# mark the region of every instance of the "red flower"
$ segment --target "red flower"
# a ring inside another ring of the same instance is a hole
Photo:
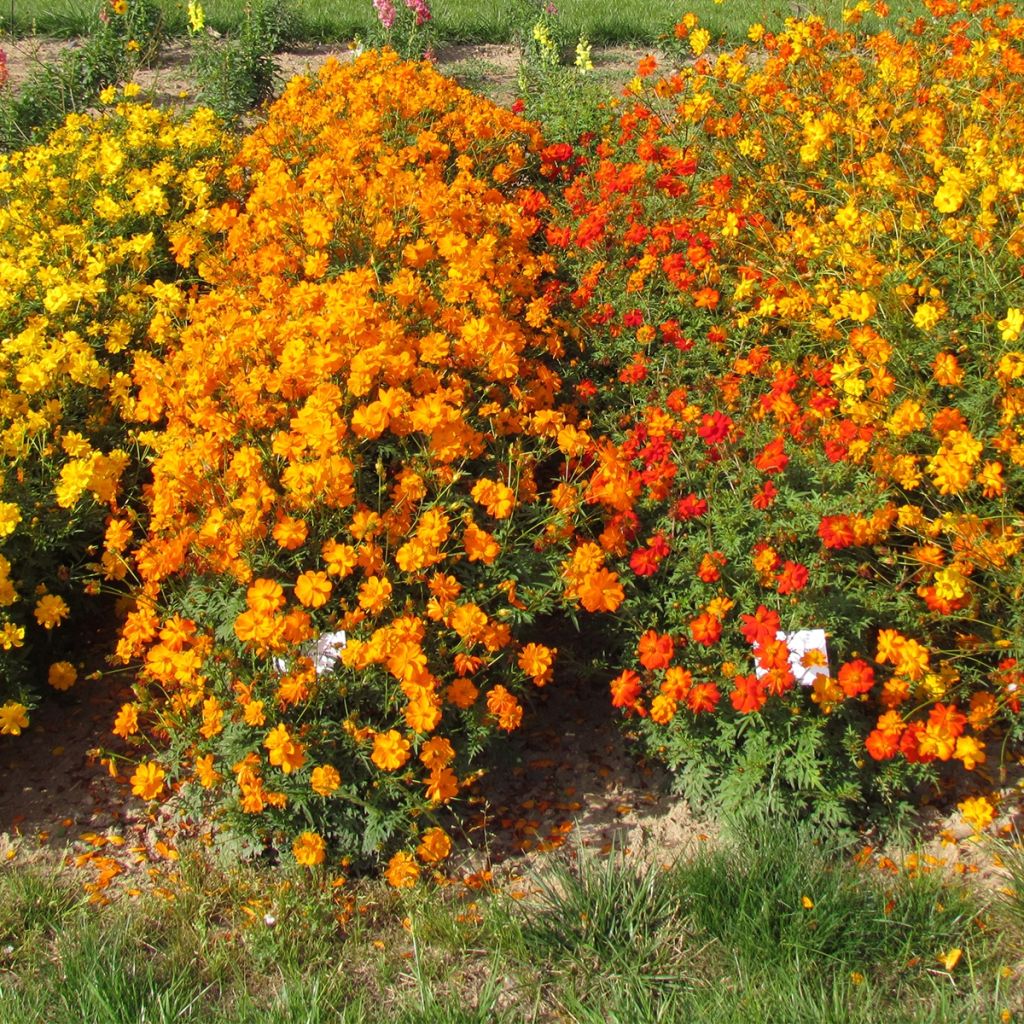
[[[845,515],[823,516],[818,528],[818,534],[826,548],[837,550],[852,546],[855,540],[855,534],[849,517]]]
[[[870,691],[874,684],[875,680],[873,667],[868,663],[859,659],[844,664],[839,670],[838,681],[847,697],[854,697]]]
[[[696,429],[698,434],[708,445],[715,444],[725,439],[728,435],[733,423],[730,417],[716,410],[714,413],[702,415],[700,426]]]
[[[708,510],[708,502],[692,493],[678,500],[674,509],[675,517],[684,521],[699,518],[706,514]]]
[[[769,480],[759,489],[755,493],[751,501],[752,507],[757,510],[765,510],[771,506],[778,494],[778,490],[773,483]]]
[[[734,708],[741,713],[752,713],[761,709],[767,698],[761,683],[754,674],[744,676],[737,676],[734,681],[736,687],[730,696]]]
[[[760,647],[776,639],[776,635],[782,623],[777,612],[768,609],[763,605],[759,605],[754,615],[742,615],[741,620],[740,631],[744,637],[751,645]]]
[[[722,632],[722,622],[708,612],[704,612],[690,622],[690,632],[695,642],[708,646],[713,646],[720,639]]]
[[[754,462],[756,468],[763,473],[770,474],[781,472],[789,461],[789,457],[784,453],[784,440],[780,437],[768,443],[762,451],[755,457]]]
[[[776,588],[779,594],[787,594],[799,592],[806,586],[809,578],[808,570],[804,565],[786,560],[777,579]]]

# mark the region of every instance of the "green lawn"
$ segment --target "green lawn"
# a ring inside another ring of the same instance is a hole
[[[713,33],[734,42],[742,40],[750,23],[760,21],[771,27],[792,14],[816,10],[832,20],[839,20],[843,5],[837,0],[804,4],[781,2],[767,7],[752,0],[693,0],[689,3],[678,0],[559,0],[556,22],[563,37],[575,38],[582,32],[597,44],[624,43],[651,44],[670,31],[686,10],[693,10]],[[541,5],[535,0],[512,0],[496,4],[493,0],[433,0],[434,28],[441,42],[510,42],[535,20]],[[365,36],[376,21],[371,0],[333,0],[328,6],[313,0],[287,0],[293,38],[308,41],[346,41],[357,35]],[[0,0],[0,27],[9,32],[13,23],[15,34],[37,32],[42,35],[69,36],[85,34],[95,18],[96,0]],[[238,26],[244,5],[236,0],[209,0],[204,4],[209,25],[224,33]],[[183,34],[185,25],[185,0],[160,0],[170,32]],[[893,5],[894,11],[919,7],[908,0]]]
[[[793,827],[752,833],[667,867],[630,857],[558,856],[526,879],[489,891],[457,882],[397,892],[375,882],[350,882],[337,889],[311,875],[211,865],[206,854],[184,852],[159,881],[163,893],[126,896],[103,908],[86,903],[73,878],[11,863],[0,866],[0,1006],[5,1024],[82,1020],[90,1024],[299,1022],[314,1024],[563,1022],[645,1024],[661,1021],[895,1024],[1010,1022],[1021,1005],[1019,901],[992,903],[955,880],[854,866],[840,851],[827,851]]]

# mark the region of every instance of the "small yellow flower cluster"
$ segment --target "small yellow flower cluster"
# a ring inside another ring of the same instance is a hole
[[[208,111],[185,120],[127,100],[134,88],[103,93],[108,107],[97,117],[73,115],[42,144],[0,157],[0,422],[0,594],[0,644],[6,652],[31,645],[34,630],[52,631],[70,615],[74,596],[67,577],[84,569],[90,547],[102,550],[106,515],[114,510],[136,445],[122,416],[129,404],[131,362],[135,352],[163,345],[168,321],[152,316],[158,301],[166,317],[184,309],[185,296],[172,280],[185,272],[171,253],[202,247],[209,205],[220,196],[220,168],[231,146]],[[122,554],[131,532],[127,519],[120,519],[97,569],[109,579],[121,579],[128,570]],[[9,657],[0,669],[0,688],[15,683],[20,662]],[[74,674],[58,668],[49,678],[58,689],[72,685]]]

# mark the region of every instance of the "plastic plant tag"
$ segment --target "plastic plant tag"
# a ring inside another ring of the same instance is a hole
[[[816,677],[829,674],[828,654],[825,631],[821,629],[811,629],[791,632],[777,631],[776,638],[785,642],[789,651],[789,663],[797,684],[808,687],[812,686]],[[758,679],[766,674],[766,670],[757,665],[755,669]]]
[[[315,642],[303,645],[300,649],[302,655],[310,658],[313,662],[315,673],[319,675],[332,669],[339,659],[341,650],[348,644],[345,630],[323,634],[317,638]],[[285,673],[288,667],[285,660],[279,658],[274,660],[274,666],[280,672]]]

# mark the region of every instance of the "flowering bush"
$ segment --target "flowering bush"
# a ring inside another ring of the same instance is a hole
[[[563,455],[575,443],[570,411],[559,408],[560,381],[550,366],[563,347],[545,292],[552,261],[539,250],[541,196],[528,185],[537,163],[537,130],[423,65],[401,63],[393,53],[370,52],[350,66],[329,63],[315,80],[296,78],[242,146],[236,165],[248,198],[215,211],[214,226],[227,232],[224,250],[203,272],[212,289],[191,306],[181,339],[162,356],[137,358],[135,415],[162,425],[145,436],[155,453],[148,534],[135,559],[141,588],[118,649],[125,659],[144,659],[137,698],[120,709],[115,730],[141,750],[157,747],[132,776],[135,792],[150,800],[178,785],[187,807],[207,807],[244,835],[288,849],[301,864],[339,856],[366,860],[419,835],[418,857],[403,853],[391,866],[397,882],[444,855],[449,841],[434,821],[463,786],[489,736],[519,726],[522,693],[551,679],[554,649],[528,637],[526,627],[550,610],[558,594],[558,523]]]
[[[186,271],[173,257],[201,238],[208,206],[223,195],[220,161],[231,146],[207,111],[179,119],[145,106],[120,101],[98,117],[72,116],[42,144],[0,158],[0,405],[0,696],[30,701],[34,673],[60,690],[74,684],[75,672],[58,629],[81,603],[83,578],[99,574],[121,580],[127,569],[121,555],[132,535],[132,508],[118,506],[124,491],[138,494],[139,451],[122,418],[129,394],[133,352],[161,348],[171,315],[184,307],[185,295],[178,283]],[[105,537],[106,553],[94,564]],[[163,314],[152,318],[158,298]]]
[[[1011,5],[935,1],[899,38],[887,30],[866,38],[828,29],[817,17],[789,21],[778,36],[751,29],[752,46],[710,58],[708,33],[687,15],[675,33],[693,66],[658,79],[654,59],[643,61],[614,132],[581,153],[563,145],[547,169],[560,186],[562,213],[546,234],[572,279],[570,303],[584,319],[587,354],[572,378],[588,409],[592,468],[576,526],[596,537],[595,548],[624,582],[618,621],[627,658],[611,684],[613,698],[650,749],[676,769],[683,790],[737,810],[791,805],[834,821],[951,761],[973,770],[1006,733],[1018,736],[1024,645],[1020,607],[1024,292],[1022,24]]]

